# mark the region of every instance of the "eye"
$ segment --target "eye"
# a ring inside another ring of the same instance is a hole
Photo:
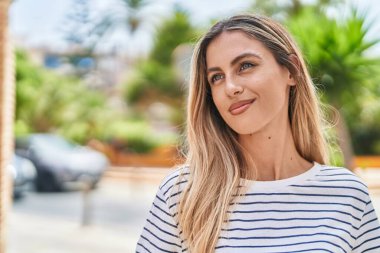
[[[240,66],[240,69],[239,70],[241,71],[254,66],[252,63],[247,62],[243,62]]]
[[[210,83],[214,83],[219,80],[223,78],[223,75],[221,74],[216,74],[212,76],[211,75],[210,82]]]

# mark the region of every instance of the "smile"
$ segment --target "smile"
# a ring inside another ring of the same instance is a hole
[[[249,99],[251,100],[247,100],[236,103],[230,106],[229,110],[232,115],[238,115],[244,112],[249,108],[251,104],[253,104],[256,99]]]

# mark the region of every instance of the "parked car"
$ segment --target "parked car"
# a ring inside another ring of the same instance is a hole
[[[77,186],[90,185],[91,188],[94,188],[101,178],[104,172],[109,165],[109,162],[105,155],[88,147],[81,146],[70,142],[58,135],[50,134],[33,134],[26,137],[16,138],[16,153],[21,156],[30,159],[36,167],[37,175],[35,182],[36,190],[41,191],[60,191],[68,189],[77,188]]]
[[[12,175],[13,181],[13,198],[16,199],[23,197],[25,191],[31,189],[36,176],[36,169],[33,163],[29,160],[25,158],[19,156],[15,154],[13,157],[12,161],[9,165],[9,169]]]

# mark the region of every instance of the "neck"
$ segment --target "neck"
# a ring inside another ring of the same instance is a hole
[[[282,116],[272,121],[259,131],[251,134],[239,135],[239,142],[246,150],[254,163],[254,167],[251,169],[257,169],[256,173],[247,173],[250,175],[258,175],[253,179],[260,181],[270,181],[283,179],[298,175],[306,171],[313,166],[311,165],[313,164],[301,157],[296,148],[291,130],[290,123],[287,117],[287,113]],[[283,127],[279,129],[279,126],[285,126]]]

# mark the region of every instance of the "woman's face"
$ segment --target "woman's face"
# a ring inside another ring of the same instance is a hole
[[[239,31],[224,32],[213,40],[209,45],[206,52],[207,72],[207,76],[211,91],[213,100],[220,114],[224,120],[233,130],[239,134],[249,134],[257,132],[268,124],[272,122],[274,118],[279,116],[284,113],[288,114],[288,97],[290,85],[294,85],[294,80],[287,68],[278,64],[270,51],[260,42]]]

